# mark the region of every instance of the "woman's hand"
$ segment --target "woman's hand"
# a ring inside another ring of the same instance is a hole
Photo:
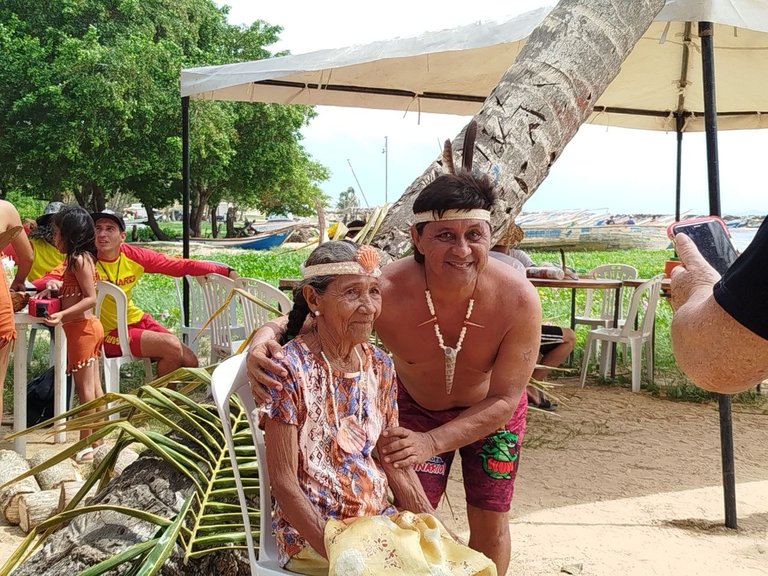
[[[52,314],[46,315],[43,319],[44,323],[49,326],[56,326],[62,322],[62,318],[63,312],[56,312]]]
[[[62,285],[62,281],[53,279],[47,281],[45,286],[47,291],[58,291],[60,290]]]
[[[269,390],[282,390],[281,382],[270,376],[268,372],[279,377],[284,377],[288,375],[284,367],[274,362],[273,358],[278,359],[283,357],[282,348],[276,340],[271,339],[260,343],[254,343],[250,348],[246,357],[248,379],[253,395],[257,402],[267,404],[273,400]]]
[[[379,443],[384,461],[398,468],[416,465],[424,462],[437,453],[436,445],[430,433],[417,432],[401,427],[385,429],[382,434],[383,438]]]

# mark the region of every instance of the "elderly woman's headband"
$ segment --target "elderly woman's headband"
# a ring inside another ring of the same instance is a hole
[[[429,222],[457,220],[474,219],[490,222],[491,214],[489,210],[481,209],[447,209],[440,212],[436,210],[431,210],[415,213],[414,224]],[[471,172],[472,168],[474,145],[477,129],[476,121],[472,120],[468,125],[465,133],[462,152],[462,171]],[[456,174],[453,158],[451,140],[445,140],[442,157],[444,170],[449,174]]]
[[[376,249],[368,245],[362,245],[357,250],[353,261],[336,262],[313,265],[301,268],[302,278],[306,279],[319,276],[340,275],[359,275],[370,276],[375,278],[381,276],[381,271],[379,267],[380,258]]]

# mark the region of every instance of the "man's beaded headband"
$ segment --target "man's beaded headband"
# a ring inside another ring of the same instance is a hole
[[[302,278],[306,279],[319,276],[338,275],[363,275],[378,278],[381,274],[381,269],[378,267],[380,259],[379,255],[375,248],[368,245],[362,245],[357,250],[354,261],[337,262],[313,265],[301,268]]]
[[[491,218],[490,211],[483,209],[472,209],[468,210],[458,209],[448,209],[443,211],[440,216],[437,210],[431,210],[414,214],[414,224],[429,222],[457,220],[474,219],[490,222]]]

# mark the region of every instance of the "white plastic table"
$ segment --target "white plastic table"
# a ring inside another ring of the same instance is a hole
[[[14,351],[14,433],[26,429],[27,409],[27,341],[28,326],[35,324],[44,325],[43,319],[31,316],[25,310],[14,314],[14,318],[17,334]],[[54,328],[53,339],[54,354],[53,358],[54,374],[54,414],[59,415],[65,411],[66,403],[66,336],[61,323]],[[16,437],[14,444],[14,450],[22,456],[26,456],[26,436]],[[61,443],[66,441],[66,433],[62,431],[54,434],[54,443]],[[63,424],[64,420],[57,420],[55,425]]]

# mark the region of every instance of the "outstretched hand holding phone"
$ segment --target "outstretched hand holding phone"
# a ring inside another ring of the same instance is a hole
[[[692,299],[701,300],[710,296],[714,285],[720,278],[720,274],[708,263],[698,249],[696,245],[686,234],[680,233],[673,238],[676,252],[682,264],[673,269],[671,275],[671,306],[675,311]]]
[[[738,255],[731,241],[729,232],[723,220],[715,216],[689,219],[671,224],[667,230],[668,236],[674,241],[677,234],[685,234],[696,246],[701,256],[722,276],[736,259]]]

